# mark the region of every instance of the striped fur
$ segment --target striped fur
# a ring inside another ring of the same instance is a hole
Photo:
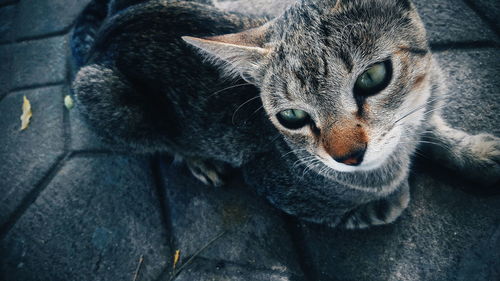
[[[410,202],[408,179],[412,159],[418,145],[425,142],[428,156],[476,181],[491,184],[500,180],[499,138],[485,134],[474,136],[451,128],[442,121],[440,110],[446,91],[440,70],[428,47],[424,27],[413,5],[408,0],[304,0],[293,5],[280,16],[272,20],[221,11],[212,6],[192,2],[151,0],[122,9],[119,5],[111,8],[120,12],[102,21],[102,12],[81,17],[96,20],[92,28],[78,25],[73,38],[74,54],[83,64],[72,84],[78,108],[100,135],[119,146],[135,152],[167,152],[185,160],[195,176],[206,183],[220,186],[226,167],[241,168],[247,184],[253,186],[277,208],[308,221],[348,228],[362,228],[394,222]],[[374,63],[390,60],[392,78],[386,88],[371,97],[354,94],[353,86],[358,76]],[[309,113],[312,122],[300,129],[290,130],[281,125],[275,114],[286,109],[300,109]],[[354,166],[349,153],[366,147],[362,162]]]

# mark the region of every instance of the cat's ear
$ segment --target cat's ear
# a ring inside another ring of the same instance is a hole
[[[255,72],[258,67],[266,56],[270,52],[270,48],[266,47],[267,39],[268,23],[266,25],[248,30],[242,32],[218,36],[199,38],[188,36],[181,37],[184,41],[198,48],[210,59],[217,64],[221,64],[229,75],[238,74],[250,82],[254,82],[255,78]]]

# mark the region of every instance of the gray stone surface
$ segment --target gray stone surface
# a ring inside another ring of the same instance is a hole
[[[148,159],[110,153],[107,145],[101,142],[74,109],[68,112],[63,105],[63,96],[68,94],[68,32],[77,15],[89,0],[0,0],[0,145],[0,280],[132,280],[141,254],[145,257],[137,280],[170,280],[172,269],[172,257],[175,250],[182,250],[177,269],[218,234],[225,233],[196,256],[180,273],[176,280],[353,280],[384,280],[422,281],[427,280],[488,281],[498,279],[500,264],[500,196],[482,197],[461,190],[474,191],[475,187],[421,159],[417,162],[411,180],[413,198],[410,207],[395,224],[363,231],[342,231],[304,223],[285,217],[235,178],[227,187],[215,189],[202,186],[182,167],[154,164]],[[445,110],[449,123],[473,133],[484,131],[500,134],[499,56],[498,41],[498,3],[488,0],[415,0],[426,24],[432,44],[439,52],[436,56],[448,78],[451,98]],[[218,0],[223,8],[245,12],[279,14],[274,9],[293,0]],[[24,132],[19,131],[23,94],[29,98],[34,109],[30,127]]]
[[[6,5],[15,3],[19,1],[20,0],[0,0],[0,5]]]
[[[478,273],[470,274],[462,270],[461,260],[467,257],[469,252],[474,251],[476,244],[483,242],[487,244],[484,248],[496,249],[498,243],[490,238],[500,222],[500,197],[483,198],[459,191],[459,187],[466,188],[458,181],[450,181],[449,177],[430,176],[422,171],[417,171],[411,180],[412,192],[412,201],[409,207],[395,224],[362,231],[341,231],[303,224],[299,227],[306,245],[305,258],[313,272],[314,280],[345,280],[424,281],[429,280],[440,281],[455,280],[459,277],[465,280],[487,281],[494,280],[498,275],[480,274],[486,278],[480,278]],[[477,262],[484,267],[496,263],[497,252],[492,251],[483,253],[483,260]]]
[[[64,144],[65,140],[63,129],[63,114],[62,87],[58,86],[11,93],[0,102],[0,126],[2,133],[0,140],[0,191],[2,195],[0,201],[0,226],[4,224],[25,198],[38,187],[37,186],[50,170],[60,159],[63,155]],[[21,124],[20,117],[22,113],[23,96],[27,97],[31,103],[33,115],[29,127],[23,131],[19,130]]]
[[[11,80],[12,58],[12,46],[8,45],[0,45],[0,61],[3,63],[0,63],[0,101],[3,96],[9,92],[11,85]]]
[[[500,33],[500,6],[497,1],[491,0],[467,0],[467,1],[471,6],[475,7],[478,11],[496,30],[497,34]]]
[[[498,41],[497,35],[489,28],[487,24],[483,22],[477,14],[472,10],[461,0],[424,0],[420,1],[414,1],[423,20],[427,30],[429,39],[431,44],[448,44],[458,42],[489,41],[489,42]]]
[[[480,49],[475,50],[453,50],[437,53],[436,56],[441,65],[447,77],[449,92],[448,101],[444,110],[446,118],[454,127],[462,129],[472,133],[488,132],[500,136],[499,118],[500,106],[500,80],[498,76],[500,73],[500,58],[498,49]]]
[[[476,244],[461,258],[459,268],[457,281],[489,280],[495,280],[500,274],[500,227],[497,227],[497,229]]]
[[[296,276],[291,276],[283,269],[277,268],[273,270],[252,267],[247,265],[241,265],[219,261],[215,261],[199,258],[194,261],[192,265],[180,274],[175,280],[180,281],[207,280],[220,280],[243,281],[294,281],[305,280]]]
[[[16,6],[14,5],[9,5],[1,7],[0,8],[0,43],[7,42],[5,41],[10,41],[12,37],[11,34],[11,29],[15,16]]]
[[[90,0],[47,0],[43,1],[37,0],[24,0],[19,3],[19,14],[16,20],[16,35],[18,39],[43,36],[41,35],[56,33],[64,31],[68,31],[79,13],[80,13]]]
[[[0,265],[0,279],[6,281],[29,280],[132,280],[141,255],[145,256],[137,280],[155,280],[167,265],[170,252],[149,163],[147,159],[103,155],[91,157],[76,157],[68,161],[39,197],[19,220],[2,242],[1,247],[4,262]]]
[[[93,130],[89,126],[83,119],[83,118],[76,107],[69,111],[69,116],[71,131],[71,142],[70,146],[71,150],[78,151],[96,151],[111,150],[110,145],[101,140]]]
[[[220,234],[225,233],[205,251],[199,254],[199,258],[205,258],[209,260],[233,263],[252,268],[259,268],[266,271],[279,271],[277,276],[302,277],[297,255],[285,223],[278,212],[270,206],[267,202],[237,180],[231,182],[227,187],[215,188],[209,188],[191,176],[189,171],[174,165],[170,167],[164,166],[162,170],[162,176],[166,190],[166,204],[170,218],[172,241],[176,248],[181,250],[186,256],[190,256]],[[214,266],[212,272],[204,278],[191,280],[209,280],[209,276],[216,276],[220,279],[223,275],[217,275]],[[206,266],[202,271],[207,271]]]
[[[67,75],[67,69],[68,41],[68,36],[58,36],[45,39],[21,42],[13,45],[11,55],[13,59],[11,82],[12,88],[19,88],[28,86],[60,83],[64,82]]]

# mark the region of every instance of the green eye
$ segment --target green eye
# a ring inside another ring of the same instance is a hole
[[[385,61],[373,65],[367,70],[357,78],[354,88],[354,94],[362,96],[370,96],[375,94],[379,92],[385,88],[389,84],[392,74],[392,70],[391,66],[390,61]]]
[[[289,129],[298,129],[303,127],[310,122],[310,115],[304,111],[303,110],[295,109],[288,109],[278,113],[277,116],[278,121],[285,127]]]

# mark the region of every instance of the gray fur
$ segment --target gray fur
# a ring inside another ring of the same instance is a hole
[[[407,206],[409,199],[408,176],[412,158],[419,143],[427,144],[430,154],[446,166],[464,171],[481,168],[481,172],[466,173],[473,179],[493,184],[500,179],[499,139],[490,135],[471,136],[449,128],[440,121],[440,107],[444,93],[440,71],[428,48],[425,31],[413,5],[409,1],[355,0],[315,0],[295,4],[280,16],[264,24],[265,20],[220,11],[208,5],[182,2],[150,1],[127,8],[106,21],[96,39],[85,66],[77,74],[73,86],[78,105],[89,121],[103,137],[137,152],[167,152],[186,159],[194,175],[206,182],[220,184],[220,176],[224,166],[241,167],[247,183],[253,186],[280,210],[310,221],[349,228],[361,228],[393,222]],[[354,169],[320,157],[321,144],[313,136],[322,139],[325,133],[342,125],[343,120],[356,123],[369,133],[366,160]],[[362,99],[353,96],[352,86],[357,77],[370,65],[390,57],[394,70],[393,79],[387,88],[376,95]],[[275,117],[278,112],[289,108],[305,109],[312,117],[316,125],[293,132],[281,126]],[[181,35],[188,42],[203,52],[199,55],[181,39]],[[245,30],[242,34],[214,37],[209,36],[236,33]],[[422,137],[438,139],[426,142]],[[206,61],[214,63],[222,72]]]

